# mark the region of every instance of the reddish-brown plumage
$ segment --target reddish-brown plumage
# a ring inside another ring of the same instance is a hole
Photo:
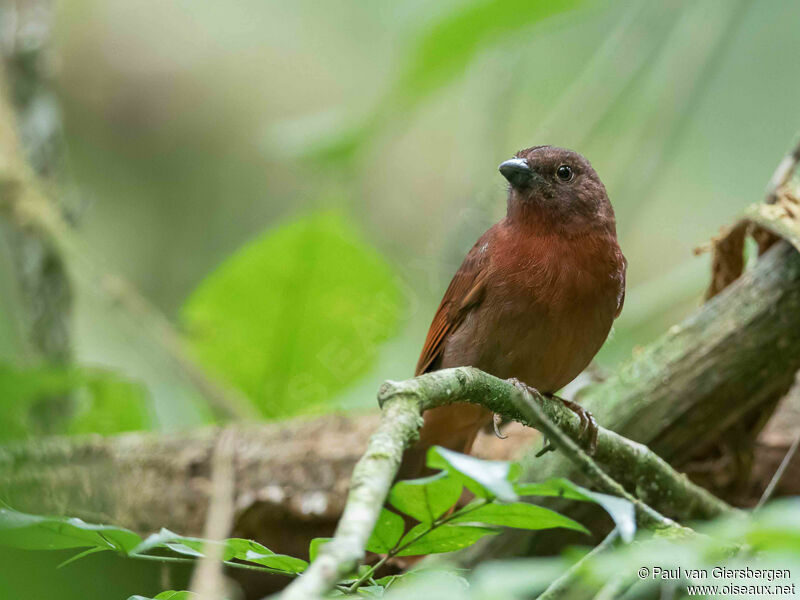
[[[575,152],[546,145],[520,151],[513,160],[501,164],[501,171],[510,183],[507,216],[487,231],[472,248],[448,288],[434,318],[417,365],[416,374],[456,366],[474,366],[501,378],[516,378],[544,393],[555,392],[576,377],[589,363],[604,342],[623,304],[626,262],[617,243],[614,214],[603,185],[587,160]],[[419,442],[405,454],[401,477],[414,477],[423,471],[426,448],[434,444],[468,453],[479,430],[491,422],[491,413],[476,405],[458,404],[426,412]]]

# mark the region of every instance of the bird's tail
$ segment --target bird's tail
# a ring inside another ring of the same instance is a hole
[[[469,453],[479,431],[491,421],[492,413],[477,405],[459,403],[433,409],[426,411],[419,441],[405,452],[397,477],[398,480],[415,478],[427,475],[431,470],[426,467],[426,456],[430,447],[437,445],[462,453]]]

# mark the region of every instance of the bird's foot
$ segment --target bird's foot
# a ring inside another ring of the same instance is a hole
[[[492,422],[494,433],[496,437],[502,440],[507,439],[508,435],[503,434],[500,430],[500,426],[502,423],[502,416],[496,413],[493,413],[493,417]]]
[[[579,441],[585,442],[585,450],[590,456],[594,456],[597,447],[598,429],[598,425],[593,415],[579,404],[572,401],[557,397],[565,406],[578,416],[580,420]]]
[[[564,405],[578,416],[580,420],[580,427],[578,441],[585,443],[585,450],[590,455],[594,455],[596,450],[598,433],[598,425],[593,415],[579,404],[575,402],[561,398],[551,394],[545,394],[546,396],[560,400]],[[532,395],[541,394],[536,389],[515,378],[510,378],[508,381],[517,388]],[[536,455],[537,458],[556,449],[549,441],[545,435],[543,441],[543,447]]]

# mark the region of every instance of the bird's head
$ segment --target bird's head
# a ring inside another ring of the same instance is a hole
[[[518,152],[515,157],[502,163],[498,170],[509,181],[508,206],[508,219],[518,219],[536,222],[549,227],[560,228],[570,227],[577,232],[586,228],[603,227],[614,227],[614,214],[605,187],[587,159],[578,153],[570,150],[549,146],[536,146]]]

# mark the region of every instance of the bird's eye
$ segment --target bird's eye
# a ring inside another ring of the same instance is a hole
[[[566,182],[572,179],[574,174],[572,168],[566,165],[562,165],[557,168],[556,174],[559,179]]]

